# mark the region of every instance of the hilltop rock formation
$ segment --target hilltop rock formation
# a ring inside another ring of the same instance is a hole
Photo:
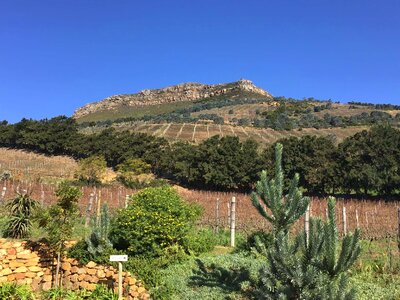
[[[197,83],[184,83],[160,89],[148,90],[143,90],[135,94],[128,94],[114,95],[97,102],[90,103],[78,109],[74,113],[74,117],[79,118],[89,114],[101,111],[114,109],[123,106],[137,107],[160,104],[167,103],[187,101],[192,101],[201,99],[205,99],[217,96],[235,93],[240,91],[253,93],[268,98],[273,98],[270,94],[262,89],[257,87],[249,80],[243,79],[236,82],[224,84],[209,85]]]

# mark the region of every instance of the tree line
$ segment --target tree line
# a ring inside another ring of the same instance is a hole
[[[176,183],[194,188],[216,190],[236,190],[247,191],[253,188],[253,184],[257,181],[262,170],[267,170],[268,175],[273,173],[273,151],[275,143],[262,148],[255,140],[240,141],[237,137],[229,136],[222,137],[214,136],[196,145],[185,142],[170,143],[164,139],[140,133],[122,132],[109,128],[97,134],[87,135],[80,133],[74,120],[63,116],[50,119],[38,120],[24,119],[14,124],[9,124],[5,121],[0,122],[0,146],[34,151],[50,155],[66,155],[79,159],[100,155],[104,157],[108,166],[114,168],[130,159],[138,158],[151,165],[152,172],[159,177],[171,180]],[[310,194],[328,194],[347,193],[378,195],[391,195],[399,193],[400,175],[400,131],[388,125],[376,125],[369,130],[365,130],[347,138],[337,145],[333,137],[304,136],[300,138],[291,137],[278,140],[283,146],[282,164],[285,176],[292,178],[296,172],[300,174],[300,185]]]

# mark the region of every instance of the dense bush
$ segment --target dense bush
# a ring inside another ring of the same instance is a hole
[[[183,246],[187,234],[193,226],[194,222],[200,213],[200,208],[196,205],[189,204],[183,201],[177,192],[172,187],[160,187],[158,188],[147,188],[132,196],[127,208],[119,211],[116,217],[113,221],[110,236],[113,244],[115,248],[128,251],[130,255],[146,255],[150,257],[156,257],[162,255],[163,250],[175,245],[179,245]]]

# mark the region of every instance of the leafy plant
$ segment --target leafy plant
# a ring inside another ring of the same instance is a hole
[[[81,159],[78,163],[78,169],[75,174],[75,176],[77,179],[90,185],[95,185],[99,184],[106,171],[107,165],[106,161],[103,156],[98,155],[94,156],[91,156],[87,158]]]
[[[39,205],[37,201],[30,197],[29,193],[17,193],[17,196],[8,203],[7,203],[6,207],[9,211],[9,216],[4,233],[5,237],[18,238],[24,238],[29,237],[32,226],[32,220],[31,220],[34,211]]]
[[[56,286],[59,286],[59,271],[61,260],[61,256],[65,249],[65,242],[70,239],[73,233],[75,223],[74,222],[79,213],[77,204],[81,194],[81,192],[79,188],[71,186],[66,182],[61,182],[56,191],[56,195],[58,198],[58,202],[54,205],[50,206],[47,210],[42,211],[42,213],[39,217],[39,224],[47,229],[50,245],[57,256],[56,277]]]
[[[18,285],[15,283],[4,283],[0,285],[0,299],[15,300],[32,300],[36,299],[33,293],[27,285]]]
[[[158,188],[147,188],[132,196],[131,200],[127,208],[119,211],[113,222],[110,237],[113,244],[117,249],[126,250],[131,254],[138,255],[158,256],[162,254],[163,250],[174,245],[184,245],[184,240],[189,231],[193,226],[195,221],[200,214],[200,210],[199,206],[184,202],[176,191],[170,187],[162,187]]]

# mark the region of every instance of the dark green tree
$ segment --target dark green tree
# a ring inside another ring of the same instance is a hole
[[[354,190],[358,193],[362,192],[366,193],[376,192],[380,194],[390,194],[396,191],[400,183],[400,131],[388,125],[379,125],[371,128],[369,131],[364,130],[344,140],[339,146],[339,158],[342,183],[343,188],[348,191]]]

